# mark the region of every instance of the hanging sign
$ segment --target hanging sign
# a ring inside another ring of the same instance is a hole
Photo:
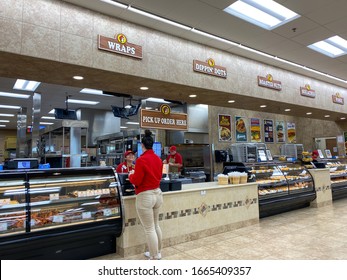
[[[159,110],[153,110],[141,109],[140,114],[140,128],[154,128],[168,130],[188,130],[188,118],[187,114],[181,113],[172,113],[169,105],[163,103]]]
[[[197,60],[193,60],[193,71],[222,78],[227,78],[227,69],[224,67],[215,65],[215,61],[211,58],[210,58],[205,62]]]
[[[273,78],[271,74],[267,74],[266,77],[258,76],[258,86],[264,87],[276,90],[281,91],[282,87],[282,85],[280,81],[273,80]]]
[[[309,84],[306,84],[305,87],[300,87],[300,92],[301,96],[307,96],[305,97],[315,98],[316,96],[316,94],[314,90],[312,89],[311,88]]]
[[[113,38],[107,37],[100,35],[98,35],[98,49],[123,55],[124,55],[136,58],[142,59],[142,46],[133,44],[128,42],[127,37],[123,34],[118,34]]]
[[[336,93],[335,95],[332,95],[332,99],[333,103],[340,104],[340,105],[344,105],[344,99],[341,95],[340,93]]]

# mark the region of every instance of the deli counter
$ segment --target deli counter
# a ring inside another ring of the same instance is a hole
[[[77,168],[18,170],[0,172],[0,259],[85,259],[116,252],[116,238],[122,234],[123,228],[123,216],[121,194],[113,168],[109,167],[98,167],[94,168]]]

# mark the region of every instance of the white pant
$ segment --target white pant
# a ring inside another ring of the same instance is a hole
[[[157,189],[145,191],[140,193],[136,196],[136,209],[141,223],[145,231],[146,241],[149,248],[150,256],[152,258],[156,258],[162,247],[162,234],[161,230],[159,226],[159,210],[163,202],[162,192],[159,187]]]

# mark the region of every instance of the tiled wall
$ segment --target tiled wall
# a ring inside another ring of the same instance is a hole
[[[164,193],[164,202],[160,214],[160,223],[163,233],[163,241],[164,247],[230,230],[251,224],[258,223],[259,219],[258,198],[257,184],[249,184],[237,186],[218,186],[216,182],[208,183],[196,183],[193,190],[184,190],[184,184],[182,191]],[[125,228],[123,234],[117,241],[117,249],[120,254],[125,256],[128,255],[139,254],[145,250],[145,241],[144,232],[138,218],[135,208],[135,197],[128,197],[124,199],[125,216]],[[200,192],[204,190],[204,195]]]

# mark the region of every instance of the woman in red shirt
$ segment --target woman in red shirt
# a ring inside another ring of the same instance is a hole
[[[130,150],[127,150],[124,155],[125,161],[117,166],[116,171],[118,173],[128,173],[133,170],[134,170],[135,166],[134,164],[135,156],[134,152]]]
[[[141,142],[143,153],[136,161],[136,170],[129,172],[129,179],[132,184],[135,185],[136,203],[136,210],[145,232],[146,240],[149,250],[149,251],[144,254],[152,259],[161,259],[162,233],[159,224],[159,210],[163,202],[162,193],[160,187],[160,183],[162,176],[162,160],[156,155],[152,149],[154,141],[149,130],[146,130]]]

